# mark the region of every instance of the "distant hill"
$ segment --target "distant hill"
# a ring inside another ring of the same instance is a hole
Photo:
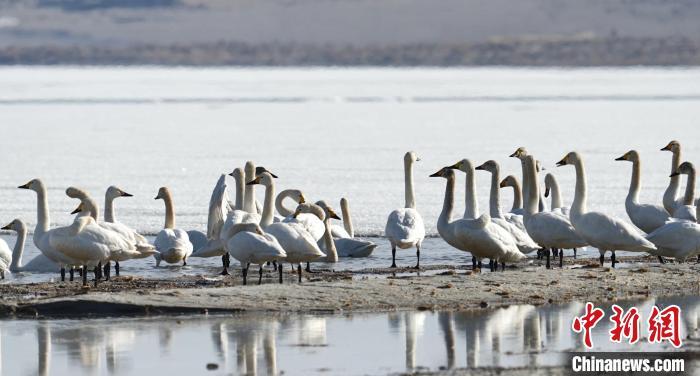
[[[177,64],[208,65],[217,64],[268,65],[386,65],[700,65],[700,1],[691,0],[303,0],[6,0],[0,3],[0,64],[68,63]]]

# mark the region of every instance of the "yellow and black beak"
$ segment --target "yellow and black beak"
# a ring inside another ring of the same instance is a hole
[[[508,180],[504,179],[500,182],[499,187],[499,188],[503,188],[507,186],[507,181]]]
[[[485,167],[483,163],[482,165],[480,165],[476,167],[475,166],[475,170],[485,170]]]
[[[260,176],[257,176],[256,178],[246,183],[246,185],[253,185],[260,184],[261,179]]]
[[[443,169],[440,170],[428,176],[431,177],[441,177],[442,175]]]
[[[10,223],[6,225],[1,228],[0,229],[3,230],[11,230],[12,223]]]
[[[83,211],[83,204],[81,203],[69,214],[75,214],[79,213]]]
[[[516,150],[515,152],[508,156],[511,157],[518,157],[519,155],[519,150]]]
[[[18,188],[23,189],[29,189],[30,185],[31,182],[26,182],[28,183],[18,186]]]
[[[623,161],[627,160],[627,154],[624,155],[619,157],[614,160],[616,161]]]
[[[676,171],[672,173],[668,176],[670,177],[672,177],[679,176],[681,174],[680,171]]]
[[[299,195],[299,199],[298,203],[301,204],[306,203],[306,199],[303,194],[301,194]]]
[[[549,197],[550,189],[551,188],[547,187],[545,189],[544,195],[545,199],[547,197]]]
[[[121,193],[121,197],[133,197],[133,195],[129,193],[125,192],[122,191]]]
[[[332,209],[328,208],[328,210],[330,218],[339,220],[341,219]]]
[[[659,150],[663,151],[672,151],[672,143],[670,143],[668,144],[664,147]]]
[[[450,166],[447,166],[447,168],[452,169],[460,169],[461,167],[461,162],[462,161],[458,162]]]
[[[565,157],[560,160],[560,161],[556,163],[556,166],[559,167],[567,165],[566,157]]]
[[[294,218],[298,218],[296,217],[300,214],[300,210],[299,209],[295,210],[295,211],[292,216]]]

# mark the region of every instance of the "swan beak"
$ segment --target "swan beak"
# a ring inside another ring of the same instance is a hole
[[[508,156],[511,157],[518,157],[518,151],[516,150],[515,152]]]
[[[441,177],[441,174],[442,170],[438,171],[428,176],[431,177]]]
[[[485,170],[483,163],[482,165],[475,167],[475,170]]]
[[[334,211],[329,208],[328,210],[330,218],[336,219],[339,220],[341,219]]]
[[[11,230],[11,227],[12,223],[10,223],[6,225],[1,228],[0,229],[3,230]]]
[[[161,199],[160,195],[158,195],[153,199],[156,200]]]
[[[549,197],[550,189],[551,188],[547,187],[545,189],[544,195],[545,199],[547,197]]]
[[[461,165],[461,162],[462,161],[458,162],[450,166],[447,166],[447,168],[452,169],[460,169]]]
[[[82,204],[80,204],[77,208],[73,210],[70,214],[76,214],[82,212],[83,208],[82,209]]]
[[[271,176],[273,178],[278,178],[278,176],[269,171],[267,171]]]
[[[557,162],[556,166],[559,167],[566,165],[567,165],[566,158],[563,158],[563,159],[558,162]]]
[[[501,181],[499,185],[500,188],[502,188],[506,187],[506,181],[505,179]]]
[[[297,209],[293,214],[292,217],[294,218],[298,218],[296,217],[300,214],[300,210]]]
[[[674,172],[670,174],[669,177],[673,177],[681,175],[680,174],[680,172]]]
[[[251,185],[260,184],[260,180],[261,180],[260,176],[257,176],[256,178],[246,183],[246,185]]]
[[[23,189],[29,189],[30,185],[30,182],[27,183],[23,185],[18,186],[18,188]]]
[[[669,144],[659,150],[663,151],[670,151],[672,150],[672,146],[670,142]]]
[[[421,158],[417,157],[416,160],[417,161],[421,161]]]
[[[129,193],[125,192],[122,192],[121,195],[123,197],[133,197],[133,195]]]
[[[616,158],[615,161],[622,161],[626,160],[626,156],[624,154],[623,156]]]

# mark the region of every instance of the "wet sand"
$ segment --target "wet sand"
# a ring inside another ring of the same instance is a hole
[[[59,283],[11,284],[0,285],[1,300],[0,311],[5,315],[37,317],[106,315],[259,311],[306,312],[337,312],[350,311],[373,312],[397,310],[471,310],[525,303],[538,305],[580,301],[598,302],[661,296],[700,295],[700,264],[693,263],[660,265],[651,257],[620,257],[618,268],[600,267],[596,260],[574,260],[567,257],[564,269],[559,269],[557,260],[553,269],[546,270],[541,261],[532,259],[496,273],[473,273],[468,266],[427,265],[420,272],[410,269],[367,269],[354,272],[321,270],[311,274],[305,273],[301,286],[296,281],[296,275],[285,265],[285,284],[277,284],[277,273],[269,269],[265,270],[262,285],[257,286],[257,271],[250,270],[248,286],[241,286],[240,270],[233,270],[231,276],[197,276],[168,279],[152,279],[130,276],[113,277],[111,281],[83,288],[80,281]]]

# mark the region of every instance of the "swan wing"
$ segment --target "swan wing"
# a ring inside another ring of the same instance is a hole
[[[336,224],[331,225],[331,234],[333,238],[351,238],[351,237],[345,229],[344,227]]]
[[[657,250],[650,251],[651,254],[671,257],[680,257],[685,258],[700,253],[700,225],[687,221],[678,221],[668,223],[649,234],[646,238],[656,246]]]
[[[4,240],[0,239],[0,270],[6,270],[10,267],[9,266],[12,261],[12,253],[8,245]]]
[[[281,259],[286,257],[286,253],[277,240],[273,237],[267,234],[263,235],[247,231],[242,231],[233,236],[227,243],[227,247],[232,257],[233,257],[243,264],[250,263],[260,264],[269,261]]]
[[[583,247],[588,243],[579,235],[569,220],[562,215],[551,212],[539,212],[525,219],[525,225],[529,236],[539,245],[546,248],[553,247],[566,249]]]
[[[229,205],[229,198],[227,190],[227,186],[225,181],[226,175],[222,174],[218,180],[212,192],[209,204],[207,231],[207,239],[218,239],[223,225],[228,213]]]
[[[687,220],[695,222],[697,221],[696,214],[696,207],[691,205],[680,205],[674,210],[673,217],[679,219]]]
[[[642,236],[637,228],[630,224],[617,218],[598,212],[588,212],[578,217],[574,222],[574,226],[577,232],[593,246],[601,250],[649,251],[655,249],[655,245]]]
[[[311,261],[321,257],[327,256],[321,251],[312,235],[301,225],[297,223],[289,223],[281,222],[279,223],[274,223],[265,228],[265,232],[274,237],[279,243],[286,253],[288,262],[300,262]]]
[[[391,212],[388,218],[385,228],[385,235],[399,246],[406,245],[410,246],[423,240],[425,236],[425,228],[422,217],[415,209],[409,208],[401,208]]]
[[[207,245],[208,243],[207,235],[204,232],[195,230],[188,230],[187,233],[190,241],[193,245],[194,250],[198,250],[203,247]]]
[[[536,242],[529,237],[526,232],[521,231],[518,227],[504,219],[497,218],[493,218],[492,221],[499,226],[508,232],[512,236],[515,241],[517,247],[522,253],[527,254],[537,250],[540,248]]]
[[[307,213],[300,213],[296,218],[292,217],[288,217],[283,220],[283,222],[292,223],[297,223],[303,226],[313,237],[318,242],[323,236],[325,232],[325,226],[323,222],[316,215]]]
[[[670,216],[666,210],[661,206],[649,204],[639,204],[631,203],[630,205],[626,205],[627,213],[632,223],[646,233],[650,233],[664,225],[668,221]]]
[[[377,246],[375,243],[368,241],[358,239],[348,238],[338,238],[333,240],[339,257],[366,257],[370,255]]]

